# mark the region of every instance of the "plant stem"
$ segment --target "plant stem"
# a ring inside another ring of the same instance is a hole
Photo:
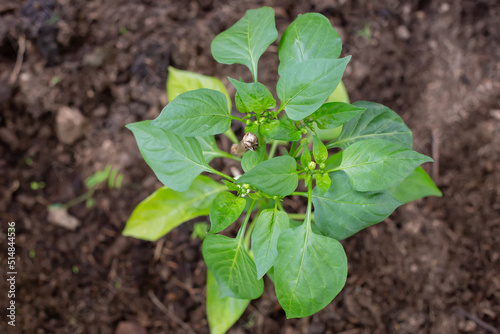
[[[295,195],[299,196],[308,197],[308,193],[304,192],[293,192],[290,194],[291,196]]]
[[[274,140],[272,143],[269,154],[269,159],[273,158],[276,151],[278,145],[278,141]]]
[[[251,235],[255,227],[257,220],[258,215],[259,217],[260,212],[259,212],[256,217],[252,222],[249,227],[248,230],[245,235],[244,239],[244,243],[247,249],[248,249],[250,245],[250,241]]]
[[[224,133],[225,136],[229,138],[232,142],[234,144],[239,144],[239,142],[233,130],[231,128],[225,132]]]
[[[236,161],[240,161],[243,160],[239,157],[238,157],[226,152],[220,151],[221,152],[217,152],[217,157],[219,157],[231,159]]]
[[[235,179],[211,167],[209,167],[209,172],[213,173],[227,179],[228,180],[232,182],[235,182]]]
[[[252,200],[246,215],[243,223],[240,228],[236,237],[239,241],[240,243],[245,233],[246,228],[256,202],[256,200]]]
[[[62,206],[66,209],[68,209],[88,199],[89,198],[91,198],[95,191],[95,189],[89,189],[87,192],[69,201]]]
[[[294,157],[296,149],[297,143],[295,140],[293,143],[292,141],[292,144],[290,148],[290,153],[289,151],[290,156]]]
[[[302,220],[306,218],[306,214],[296,213],[288,213],[289,218],[291,219],[298,220]],[[311,220],[313,221],[315,220],[314,213],[311,213]]]
[[[311,179],[308,184],[308,201],[307,205],[306,216],[305,221],[307,225],[307,229],[309,230],[311,229],[311,225],[312,207],[312,179]]]

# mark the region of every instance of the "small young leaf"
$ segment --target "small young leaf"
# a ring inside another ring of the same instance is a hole
[[[308,167],[308,165],[311,161],[311,155],[309,150],[306,145],[302,145],[303,147],[303,152],[301,156],[301,163],[304,168]]]
[[[254,151],[247,151],[243,156],[241,163],[242,169],[246,172],[247,172],[259,164],[267,159],[267,156],[265,148],[266,147],[260,146]]]
[[[342,47],[342,43],[338,34],[333,28],[329,20],[324,16],[318,13],[308,13],[298,16],[288,27],[282,35],[279,46],[279,55],[280,63],[278,71],[280,76],[285,69],[296,65],[304,60],[321,58],[326,59],[335,59],[339,57]]]
[[[257,9],[247,10],[243,18],[238,21],[232,27],[221,33],[212,41],[211,47],[212,55],[217,62],[224,64],[232,64],[236,63],[245,65],[249,68],[255,81],[257,81],[257,68],[259,58],[265,51],[271,43],[277,39],[278,33],[275,26],[273,9],[269,7],[264,7]]]
[[[363,101],[357,101],[353,105],[360,108],[365,108],[366,110],[356,117],[344,124],[340,136],[334,141],[327,144],[327,148],[338,147],[345,149],[350,145],[361,140],[376,139],[384,139],[401,145],[411,149],[413,141],[412,134],[410,130],[404,123],[400,116],[390,109],[380,104]]]
[[[296,172],[296,163],[295,159],[289,156],[280,156],[262,162],[241,176],[236,182],[240,184],[248,183],[260,190],[270,195],[285,196],[295,191],[298,185],[298,176]]]
[[[325,193],[330,188],[331,184],[331,179],[329,175],[330,174],[325,173],[323,174],[316,174],[316,183],[317,187],[321,194]]]
[[[244,312],[250,301],[247,299],[238,299],[230,297],[219,297],[220,290],[216,280],[212,273],[207,269],[207,290],[206,294],[207,298],[206,307],[207,316],[211,334],[225,334],[236,322]]]
[[[252,249],[257,270],[257,278],[262,278],[273,265],[278,254],[277,247],[278,237],[282,231],[289,227],[289,221],[287,213],[276,209],[265,209],[260,214],[257,219],[256,225],[251,237]]]
[[[317,136],[313,136],[313,153],[315,161],[319,164],[323,163],[327,160],[328,156],[328,151],[324,144],[321,141]]]
[[[437,187],[429,176],[422,167],[417,167],[414,172],[405,179],[398,184],[388,189],[389,193],[397,200],[405,204],[410,202],[424,197],[431,196],[442,197],[442,193]]]
[[[175,134],[157,127],[150,125],[150,121],[143,121],[135,123],[128,124],[127,128],[132,131],[135,137],[140,151],[144,159],[161,182],[174,190],[182,192],[187,190],[193,181],[201,172],[210,170],[208,164],[205,162],[199,142],[194,138],[179,137]]]
[[[264,85],[258,82],[251,83],[247,83],[243,82],[230,78],[228,78],[233,85],[236,89],[236,96],[239,97],[240,108],[245,109],[243,110],[237,109],[241,112],[246,112],[250,111],[259,114],[263,112],[276,106],[276,102],[271,93]],[[243,107],[240,107],[242,103]]]
[[[330,174],[332,181],[332,185],[324,195],[320,188],[313,188],[313,202],[315,210],[315,220],[316,224],[323,234],[338,240],[342,240],[354,234],[367,227],[380,222],[387,218],[401,203],[391,197],[387,191],[377,192],[360,192],[355,190],[350,183],[348,177],[343,172],[335,172]]]
[[[356,142],[343,151],[342,163],[337,169],[342,170],[346,172],[354,188],[359,191],[378,191],[387,189],[399,183],[411,174],[419,164],[433,161],[431,158],[416,152],[408,148],[383,139],[370,139]]]
[[[272,120],[272,121],[261,124],[259,128],[260,132],[264,137],[269,138],[273,138],[278,134],[280,123],[278,120]]]
[[[202,251],[207,267],[213,274],[216,279],[220,289],[220,293],[219,297],[222,298],[227,296],[242,299],[256,299],[263,293],[263,279],[258,280],[256,268],[255,264],[242,242],[232,238],[217,234],[210,234],[205,239],[203,243]]]
[[[207,176],[199,175],[194,181],[189,189],[184,192],[178,192],[166,187],[160,188],[140,203],[134,210],[126,224],[123,235],[145,240],[156,241],[174,228],[187,221],[196,217],[208,215],[213,201],[217,194],[225,190],[225,187]]]
[[[288,229],[282,232],[278,240],[278,256],[274,265],[274,274],[276,294],[279,302],[285,311],[287,318],[305,317],[314,314],[327,306],[344,287],[347,275],[347,258],[342,246],[337,240],[314,233],[305,223],[297,227]]]
[[[279,124],[277,132],[273,137],[269,137],[270,139],[288,141],[298,141],[302,138],[302,134],[296,127],[293,121],[290,120],[286,114],[279,118]]]
[[[242,213],[246,205],[246,201],[242,198],[234,195],[228,192],[224,192],[217,195],[210,209],[210,220],[211,224],[210,233],[217,233],[223,230],[233,223]]]
[[[319,108],[333,91],[340,81],[349,60],[350,56],[340,59],[312,59],[301,62],[294,66],[287,67],[281,74],[277,84],[277,94],[281,102],[280,110],[285,110],[290,119],[295,120],[300,120],[310,115]]]
[[[223,83],[218,79],[214,77],[202,75],[193,72],[175,69],[175,67],[168,67],[167,92],[169,101],[171,101],[181,94],[186,92],[204,88],[215,90],[224,94],[228,102],[228,110],[231,110],[231,99]]]
[[[311,115],[313,120],[317,122],[318,128],[323,129],[333,129],[338,127],[342,125],[351,119],[357,116],[362,113],[366,109],[357,107],[353,105],[340,102],[328,102],[330,103],[325,103],[317,110]]]
[[[205,88],[192,91],[189,91],[178,96],[167,105],[156,119],[151,121],[151,125],[164,129],[185,137],[204,136],[213,135],[225,132],[230,128],[231,120],[231,116],[227,106],[227,99],[221,92]]]
[[[232,182],[228,181],[223,179],[222,181],[227,187],[230,191],[238,191],[239,189],[239,187]]]

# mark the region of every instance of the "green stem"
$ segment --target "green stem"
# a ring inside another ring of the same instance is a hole
[[[344,168],[337,167],[326,171],[323,172],[328,174],[338,170],[342,170]]]
[[[235,179],[211,167],[210,166],[208,171],[212,173],[220,176],[227,179],[228,180],[232,182],[235,182]]]
[[[234,120],[240,121],[246,124],[244,118],[242,118],[235,116],[231,115],[230,117],[233,121]]]
[[[290,153],[289,151],[290,156],[294,157],[296,149],[297,143],[297,141],[293,141],[295,142],[292,142],[292,144],[290,148]]]
[[[304,220],[306,218],[307,214],[295,213],[288,213],[288,217],[291,219],[298,220]],[[315,220],[314,213],[312,213],[311,216],[311,220],[313,221]]]
[[[308,184],[308,201],[307,205],[306,216],[305,221],[307,225],[307,228],[310,232],[311,226],[312,206],[312,180],[310,180]]]
[[[306,192],[293,192],[290,194],[291,196],[295,195],[299,196],[308,197],[308,193]]]
[[[231,128],[225,132],[224,133],[225,136],[229,138],[232,142],[234,144],[239,144],[239,142],[233,130]]]
[[[86,199],[91,198],[95,191],[95,189],[90,189],[87,192],[69,201],[62,206],[66,209],[68,209],[82,202],[88,200]]]
[[[278,141],[274,140],[272,143],[269,154],[269,159],[273,158],[276,151],[278,145]]]
[[[251,235],[256,224],[258,216],[259,216],[260,212],[258,212],[255,219],[253,220],[248,229],[248,230],[245,235],[244,239],[244,243],[247,249],[250,247],[250,241]]]
[[[252,200],[246,215],[243,223],[240,228],[236,237],[239,241],[240,242],[241,242],[245,233],[246,228],[256,202],[256,200]]]
[[[217,152],[217,157],[228,158],[236,161],[240,161],[243,160],[239,157],[238,157],[226,152],[220,151],[221,152]]]

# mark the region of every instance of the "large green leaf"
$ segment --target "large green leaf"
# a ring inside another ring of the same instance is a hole
[[[400,183],[388,189],[389,192],[394,198],[403,203],[407,203],[421,198],[429,196],[443,197],[441,192],[434,183],[430,177],[423,168],[417,167],[414,172],[405,179]]]
[[[216,233],[222,231],[235,221],[239,217],[243,211],[246,205],[245,199],[236,196],[229,192],[223,192],[218,195],[215,199],[210,209],[210,218],[211,226],[210,233]]]
[[[342,289],[345,284],[347,275],[347,259],[342,246],[337,240],[324,236],[316,234],[305,223],[297,227],[288,229],[282,232],[278,240],[278,256],[274,265],[274,275],[276,294],[279,302],[285,311],[288,318],[306,317],[319,311],[329,304]]]
[[[259,278],[263,277],[274,264],[274,262],[278,254],[277,248],[278,238],[282,231],[289,227],[289,221],[287,213],[276,209],[266,209],[261,212],[257,219],[255,227],[251,237],[252,249],[257,270],[257,277]]]
[[[342,47],[342,43],[338,34],[333,28],[329,20],[324,16],[318,13],[305,13],[307,14],[301,15],[290,24],[281,37],[279,48],[279,57],[280,61],[279,70],[280,75],[285,69],[296,65],[304,60],[325,58],[326,59],[335,59],[339,57]]]
[[[203,88],[193,91],[189,91],[179,95],[166,106],[155,120],[151,121],[151,124],[157,127],[174,132],[179,135],[187,137],[212,135],[221,133],[226,131],[230,128],[231,120],[231,116],[227,106],[227,100],[223,93],[210,89]]]
[[[433,161],[430,157],[421,154],[401,145],[382,139],[370,139],[356,142],[343,151],[342,162],[340,166],[335,169],[342,170],[346,172],[354,188],[359,191],[378,191],[387,189],[399,183],[411,174],[420,164]]]
[[[160,188],[140,203],[134,210],[126,224],[123,235],[141,239],[154,241],[162,237],[174,228],[187,221],[196,217],[208,215],[212,203],[217,194],[225,190],[224,186],[206,176],[200,175],[194,181],[189,189],[184,192],[178,192],[166,187]]]
[[[401,203],[393,198],[387,191],[377,192],[360,192],[355,190],[350,183],[348,178],[345,173],[339,172],[330,173],[332,184],[326,193],[322,194],[318,188],[314,188],[312,200],[315,208],[315,220],[316,224],[323,234],[333,238],[337,240],[341,240],[353,235],[363,229],[380,222],[387,218]]]
[[[221,33],[212,41],[211,48],[212,54],[216,61],[223,64],[232,64],[236,63],[245,65],[249,68],[255,81],[257,81],[257,76],[258,60],[272,42],[277,39],[278,33],[275,26],[273,9],[269,7],[263,7],[258,9],[248,10],[242,19],[235,23],[232,27]]]
[[[289,156],[280,156],[269,160],[263,161],[240,177],[236,182],[240,184],[247,183],[266,193],[271,195],[284,196],[288,195],[294,191],[298,185],[298,176],[296,170],[296,160]]]
[[[267,87],[260,83],[259,82],[249,83],[242,82],[231,78],[229,78],[230,82],[232,83],[236,90],[236,94],[235,98],[238,103],[237,104],[238,110],[243,113],[248,112],[254,112],[259,114],[262,112],[275,107],[276,106],[276,102],[271,93],[267,88]]]
[[[247,151],[243,156],[241,163],[242,168],[246,173],[260,163],[266,160],[267,158],[266,150],[264,146],[260,146],[254,151],[250,151],[252,150]]]
[[[263,293],[263,279],[257,279],[257,273],[255,264],[245,247],[242,239],[235,239],[217,234],[211,234],[206,237],[203,243],[202,252],[208,268],[212,272],[216,279],[220,289],[220,298],[227,296],[242,299],[256,299]]]
[[[345,149],[350,145],[361,140],[374,139],[384,139],[404,146],[408,148],[412,148],[412,134],[410,130],[405,124],[399,115],[390,109],[380,104],[364,101],[353,102],[354,106],[367,109],[363,113],[344,124],[340,136],[335,140],[327,144],[327,148],[338,147]]]
[[[228,110],[231,110],[231,99],[223,83],[218,79],[214,77],[202,75],[193,72],[175,69],[174,67],[168,67],[167,92],[168,98],[170,102],[179,95],[186,92],[203,88],[219,91],[225,95],[228,103]]]
[[[277,140],[290,141],[299,141],[302,137],[302,133],[298,130],[293,121],[290,120],[288,116],[285,114],[279,118],[279,124],[277,132],[271,139]]]
[[[341,79],[350,57],[351,56],[340,59],[314,59],[306,60],[295,65],[287,68],[281,73],[277,85],[277,94],[281,101],[280,109],[285,110],[290,119],[295,120],[300,120],[308,116],[318,109],[325,101],[328,96],[335,90]]]
[[[157,127],[150,125],[150,121],[143,121],[130,124],[126,127],[131,130],[135,137],[140,151],[144,159],[154,172],[158,179],[164,184],[174,190],[182,192],[187,190],[193,181],[201,172],[210,170],[210,168],[204,159],[199,142],[194,138],[181,137],[175,134]]]
[[[311,115],[312,119],[316,121],[317,124],[320,129],[333,129],[338,127],[342,125],[351,119],[357,116],[362,113],[366,109],[360,108],[350,104],[339,102],[329,102],[324,104]]]
[[[211,272],[207,269],[207,301],[206,310],[211,334],[225,334],[236,322],[244,312],[250,301],[247,299],[238,299],[230,297],[219,298],[219,287],[215,278]]]

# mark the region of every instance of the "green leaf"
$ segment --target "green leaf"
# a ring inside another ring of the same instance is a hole
[[[342,80],[340,82],[333,93],[327,98],[326,102],[341,102],[349,104],[350,102],[349,96],[344,84]]]
[[[308,59],[335,59],[339,57],[342,47],[342,43],[338,34],[331,25],[330,21],[324,16],[318,13],[307,13],[299,16],[288,27],[282,35],[279,46],[279,55],[280,63],[278,72],[281,75],[284,70]]]
[[[150,121],[144,121],[130,124],[126,127],[133,132],[140,151],[144,159],[161,182],[174,190],[182,192],[187,190],[193,181],[201,172],[210,170],[210,168],[204,159],[199,142],[194,138],[179,137],[175,134],[157,127],[150,125]]]
[[[268,138],[272,138],[276,136],[278,134],[279,130],[280,123],[277,119],[262,123],[259,128],[260,132],[264,137]]]
[[[168,69],[167,90],[167,94],[170,102],[179,95],[186,92],[204,88],[215,90],[224,94],[228,102],[228,110],[231,110],[231,99],[223,83],[218,79],[214,77],[202,75],[193,72],[175,69],[176,68],[170,66]]]
[[[322,174],[316,174],[316,183],[318,190],[321,194],[325,193],[330,188],[331,184],[331,179],[329,175],[330,174],[324,173]]]
[[[290,119],[295,120],[300,120],[310,115],[319,108],[333,91],[340,81],[344,71],[351,56],[340,59],[316,59],[306,60],[295,65],[287,68],[281,73],[277,85],[277,94],[281,101],[280,110],[285,110]]]
[[[301,163],[304,168],[308,167],[308,165],[311,161],[311,155],[309,150],[307,147],[307,145],[302,145],[303,147],[303,151],[301,157]]]
[[[323,129],[333,129],[338,127],[342,125],[351,119],[357,116],[362,113],[366,109],[360,108],[350,104],[339,102],[328,102],[330,103],[325,103],[316,111],[311,115],[313,120],[317,122],[318,128]]]
[[[417,167],[414,172],[405,179],[398,184],[388,189],[389,193],[397,200],[405,204],[418,199],[429,196],[433,196],[442,197],[442,194],[438,187],[436,186],[430,177],[423,168]]]
[[[215,158],[221,156],[221,152],[218,147],[214,136],[206,136],[204,137],[196,137],[201,147],[203,156],[206,162],[209,163]]]
[[[290,120],[286,114],[279,118],[279,124],[277,133],[272,137],[268,137],[275,140],[294,141],[298,141],[302,138],[302,134],[296,127],[293,121]]]
[[[239,101],[243,106],[239,105],[241,106],[237,109],[241,112],[254,112],[258,114],[262,113],[262,112],[275,107],[276,106],[276,102],[271,93],[266,87],[266,86],[258,82],[251,83],[247,83],[243,82],[230,78],[227,79],[232,83],[236,90],[236,96],[239,97]]]
[[[350,183],[348,178],[345,173],[335,172],[330,174],[332,181],[332,185],[327,192],[322,195],[320,189],[316,188],[313,189],[313,202],[315,210],[315,220],[316,224],[323,234],[337,240],[341,240],[353,235],[363,229],[380,222],[387,218],[401,203],[393,198],[387,191],[377,192],[360,192],[355,190]]]
[[[343,151],[342,164],[335,169],[346,172],[354,188],[359,191],[378,191],[387,189],[399,183],[411,174],[419,164],[433,161],[431,158],[416,152],[408,148],[383,139],[370,139],[356,142]]]
[[[325,163],[326,166],[325,166],[324,170],[330,170],[339,167],[342,161],[343,150],[330,156]]]
[[[258,60],[272,42],[277,39],[278,33],[275,26],[273,9],[269,7],[264,7],[257,9],[247,10],[245,16],[237,22],[232,27],[221,33],[212,41],[211,47],[212,55],[217,62],[224,64],[232,64],[236,63],[245,65],[249,68],[252,74],[254,81],[257,81],[257,74]]]
[[[266,147],[260,146],[254,151],[250,151],[252,150],[247,151],[243,156],[241,163],[242,169],[246,172],[247,172],[259,164],[267,159],[267,156],[265,148]]]
[[[207,269],[207,301],[206,310],[211,334],[225,334],[236,322],[244,312],[250,301],[247,299],[239,299],[228,297],[219,298],[219,287],[215,278],[211,272]]]
[[[219,234],[210,234],[204,239],[202,250],[203,256],[208,267],[216,279],[220,289],[220,298],[227,296],[242,299],[256,299],[263,293],[263,279],[257,280],[257,274],[256,267],[254,262],[243,244],[243,240],[230,238]]]
[[[262,162],[241,176],[236,182],[240,184],[247,183],[270,195],[285,196],[295,191],[298,185],[298,176],[296,172],[296,163],[295,159],[289,156],[280,156]]]
[[[213,201],[217,194],[225,190],[225,187],[207,176],[199,175],[194,181],[189,189],[184,192],[178,192],[166,187],[160,188],[140,203],[134,210],[126,224],[123,235],[134,237],[140,239],[153,241],[157,240],[174,228],[187,221],[196,217],[208,215]]]
[[[363,101],[358,101],[353,104],[354,106],[367,109],[363,113],[352,119],[343,125],[343,129],[339,137],[334,141],[327,144],[327,148],[338,147],[345,149],[350,145],[361,140],[374,139],[384,139],[401,145],[411,149],[413,140],[411,131],[404,123],[400,116],[390,109],[380,104]]]
[[[278,255],[277,245],[279,236],[282,231],[289,227],[289,221],[287,213],[276,209],[266,209],[261,212],[257,219],[255,227],[251,237],[252,250],[254,255],[255,262],[257,269],[257,277],[262,278],[273,265],[275,260]]]
[[[313,136],[313,153],[315,161],[320,164],[326,161],[328,157],[328,151],[324,144],[322,142],[317,136]]]
[[[213,135],[225,132],[230,128],[231,120],[231,116],[227,106],[227,100],[221,92],[205,88],[186,92],[178,96],[167,105],[156,119],[151,121],[151,125],[164,129],[185,137],[204,136]]]
[[[223,230],[233,223],[242,213],[246,205],[245,199],[236,196],[228,192],[224,192],[217,195],[210,209],[210,220],[211,224],[210,233],[217,233]]]
[[[310,227],[305,223],[300,226],[288,229],[281,233],[278,242],[278,256],[274,265],[274,274],[276,294],[279,302],[285,311],[287,318],[305,317],[314,314],[328,305],[342,289],[345,284],[347,275],[347,259],[342,246],[337,240],[313,233]]]

